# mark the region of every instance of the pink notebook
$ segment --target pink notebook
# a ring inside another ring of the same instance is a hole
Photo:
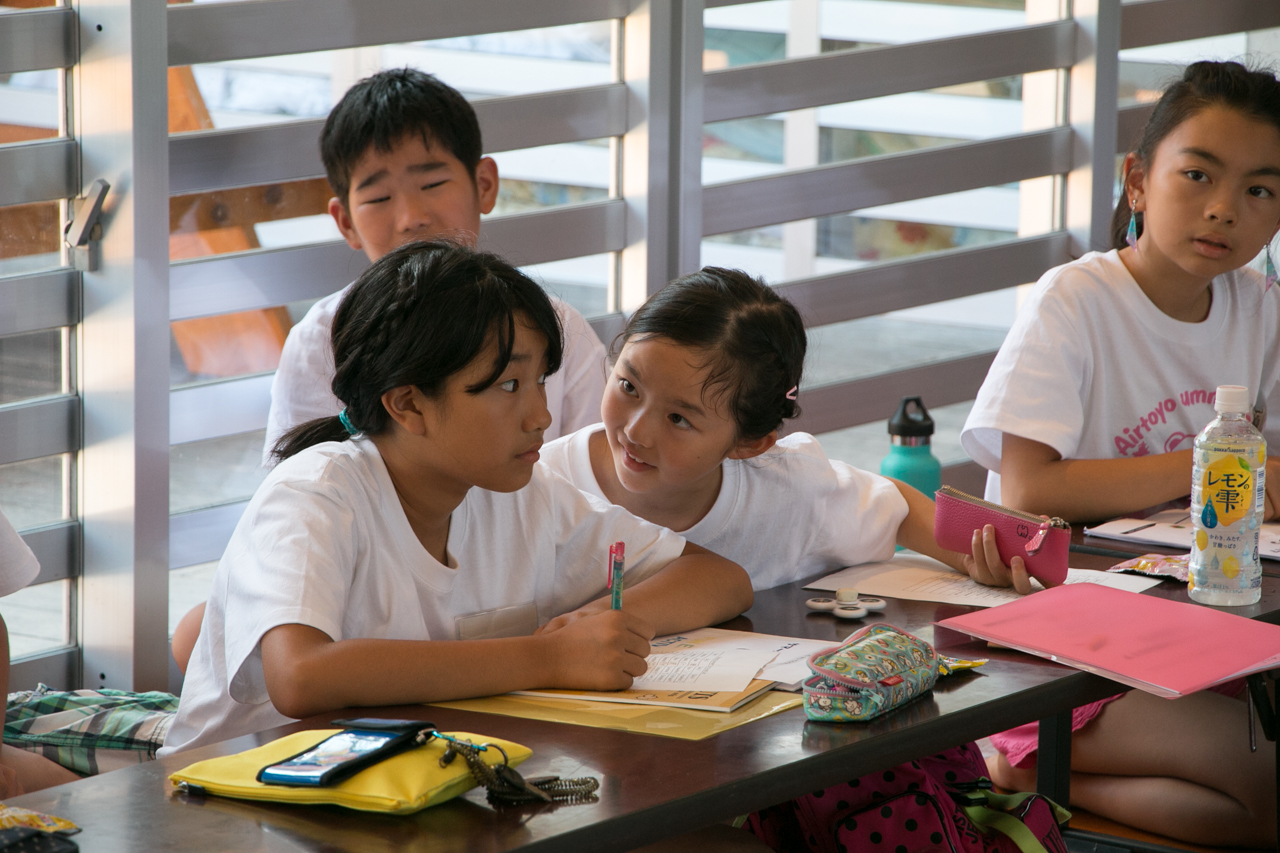
[[[1094,584],[1068,584],[1038,592],[1014,602],[943,620],[938,625],[1099,675],[1168,699],[1186,695],[1249,673],[1280,667],[1280,627],[1195,604],[1177,602]]]

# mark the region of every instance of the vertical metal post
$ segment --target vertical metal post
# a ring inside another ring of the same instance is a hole
[[[101,177],[112,185],[104,210],[101,267],[84,274],[79,376],[84,428],[79,497],[85,541],[80,620],[85,686],[161,690],[167,685],[168,533],[168,370],[169,360],[168,233],[167,29],[165,0],[79,0],[81,60],[74,73],[73,131],[81,143],[83,186]]]
[[[784,116],[784,164],[787,169],[810,168],[819,165],[820,145],[820,130],[817,108],[791,111]],[[784,266],[783,280],[792,281],[814,275],[817,244],[817,219],[810,218],[782,224]],[[794,58],[817,55],[821,52],[820,7],[818,0],[791,0],[786,45],[787,58]]]
[[[1037,792],[1053,800],[1065,808],[1069,807],[1070,795],[1070,784],[1071,732],[1072,713],[1068,711],[1039,721],[1036,785]]]
[[[627,244],[621,255],[620,309],[630,312],[674,277],[699,268],[701,237],[701,181],[703,0],[642,0],[624,20],[623,53],[623,79],[629,90],[628,131],[622,139],[622,195],[627,204]]]
[[[1069,73],[1068,120],[1074,132],[1074,167],[1066,179],[1065,224],[1072,236],[1073,254],[1077,256],[1092,250],[1106,251],[1110,248],[1109,226],[1113,208],[1114,168],[1116,154],[1121,0],[1073,0],[1072,15],[1077,25],[1076,61]]]

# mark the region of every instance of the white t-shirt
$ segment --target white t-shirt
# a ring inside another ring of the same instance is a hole
[[[24,588],[34,580],[39,573],[39,564],[32,551],[4,515],[0,512],[0,597],[9,595]]]
[[[626,542],[626,584],[639,583],[680,555],[686,543],[680,536],[586,495],[545,469],[537,468],[529,485],[511,494],[472,488],[452,515],[447,542],[450,566],[440,564],[425,550],[411,528],[375,443],[360,438],[316,445],[281,463],[259,488],[240,521],[215,574],[203,626],[191,658],[176,719],[165,741],[165,753],[216,742],[289,722],[268,700],[259,641],[273,627],[293,623],[316,627],[337,642],[346,639],[453,640],[528,635],[553,617],[577,608],[604,594],[607,543]]]
[[[1218,384],[1247,385],[1253,398],[1264,398],[1276,382],[1280,359],[1277,351],[1280,287],[1265,294],[1263,276],[1247,267],[1212,279],[1212,304],[1207,318],[1199,323],[1182,322],[1166,315],[1146,297],[1117,254],[1092,253],[1044,274],[1021,309],[982,386],[960,437],[969,455],[994,473],[988,478],[987,497],[998,501],[1002,432],[1045,443],[1066,458],[1097,459],[1132,457],[1191,448],[1195,436],[1214,418],[1213,401]]]
[[[272,384],[263,463],[268,468],[275,464],[271,452],[275,444],[287,430],[313,419],[338,415],[344,405],[332,394],[331,385],[336,371],[331,339],[333,321],[341,299],[351,290],[349,286],[316,302],[288,334]],[[557,297],[550,296],[563,328],[563,355],[560,369],[546,379],[547,406],[552,416],[552,423],[543,438],[549,440],[600,420],[599,414],[605,379],[606,352],[594,331],[578,311]]]
[[[708,514],[679,535],[746,568],[757,591],[851,565],[887,559],[893,555],[898,528],[909,511],[905,500],[891,480],[827,458],[819,442],[807,433],[796,433],[780,439],[773,449],[750,460],[724,460],[721,490]],[[598,423],[542,447],[540,462],[590,495],[605,499],[590,463],[589,439],[604,426]]]

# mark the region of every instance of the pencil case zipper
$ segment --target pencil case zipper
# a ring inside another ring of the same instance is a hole
[[[1053,528],[1070,530],[1070,524],[1060,517],[1053,517],[1047,520],[1041,516],[1016,510],[975,497],[949,486],[944,485],[939,490],[939,494],[976,506],[1011,517],[1027,521],[1034,524],[1039,528],[1039,532],[1026,546],[1027,553],[1032,556],[1038,552],[1049,529]]]

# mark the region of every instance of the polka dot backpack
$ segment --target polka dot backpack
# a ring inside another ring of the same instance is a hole
[[[849,851],[880,851],[892,853],[1068,853],[1058,825],[1070,814],[1039,794],[1002,795],[992,792],[981,753],[973,742],[875,774],[871,774],[750,815],[745,826],[774,850],[787,853],[845,853]]]

